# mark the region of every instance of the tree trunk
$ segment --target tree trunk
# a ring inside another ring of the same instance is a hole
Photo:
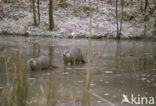
[[[3,3],[8,3],[10,1],[6,0],[2,0],[5,2]]]
[[[52,31],[54,30],[54,25],[53,12],[53,0],[49,0],[49,30]]]
[[[40,23],[40,0],[37,1],[38,5],[38,26]]]
[[[133,0],[131,0],[131,7],[133,4]]]
[[[32,0],[33,8],[33,14],[34,22],[34,26],[38,26],[37,25],[36,13],[35,0]]]
[[[149,4],[148,0],[145,0],[145,9],[144,7],[145,13]]]
[[[3,0],[0,0],[0,16],[3,15]]]
[[[140,6],[141,13],[143,9],[142,8],[142,4],[143,4],[142,0],[141,1],[141,8]]]
[[[67,7],[66,6],[66,0],[60,0],[60,3],[63,8]]]
[[[116,0],[116,17],[117,29],[117,38],[119,39],[120,38],[119,31],[119,30],[118,17],[118,0]]]
[[[19,0],[3,0],[5,4],[6,3],[9,3],[14,2]]]
[[[63,0],[60,0],[60,3],[63,4]]]
[[[107,1],[112,5],[112,0]]]
[[[122,27],[123,15],[123,7],[124,3],[123,5],[124,1],[125,0],[121,0],[121,9],[122,11],[120,23],[120,36],[122,33]]]
[[[154,8],[156,12],[156,0],[154,0],[154,3],[155,7]],[[155,17],[155,22],[154,27],[156,27],[156,14]]]

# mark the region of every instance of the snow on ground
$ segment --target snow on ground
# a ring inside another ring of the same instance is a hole
[[[57,37],[73,38],[77,37],[86,38],[89,36],[89,24],[90,20],[89,15],[89,7],[88,2],[81,2],[79,1],[75,4],[71,2],[70,3],[67,8],[64,9],[60,7],[56,6],[54,6],[54,10],[55,30],[51,33],[48,29],[48,2],[42,2],[41,5],[41,22],[39,26],[34,28],[33,23],[33,18],[32,11],[30,14],[30,8],[22,9],[15,6],[10,5],[10,9],[5,10],[4,13],[5,14],[2,20],[0,20],[0,33],[9,33],[35,35],[45,35]],[[93,1],[92,5],[92,36],[96,38],[115,38],[116,36],[116,27],[115,10],[115,6],[102,1],[98,3]],[[143,37],[141,36],[146,34],[145,33],[144,26],[149,23],[144,24],[141,20],[143,20],[140,16],[135,14],[139,14],[137,9],[135,5],[135,8],[124,8],[124,14],[126,14],[123,23],[123,29],[121,38],[128,38]],[[147,36],[150,37],[152,36],[151,31],[153,26],[149,26],[149,28],[146,32]],[[131,16],[136,15],[130,20],[126,20],[127,15]],[[121,13],[121,10],[119,10],[119,13]],[[71,0],[68,0],[68,4],[69,2]],[[153,21],[154,22],[155,21],[151,19],[151,21]]]

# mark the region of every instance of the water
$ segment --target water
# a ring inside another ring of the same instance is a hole
[[[11,67],[18,57],[13,56],[8,64],[8,73],[6,70],[4,59],[4,57],[11,57],[12,54],[20,53],[24,56],[19,60],[25,64],[30,57],[36,57],[40,55],[49,55],[49,48],[51,45],[54,49],[52,54],[53,59],[53,63],[59,67],[55,69],[51,69],[40,71],[31,71],[27,69],[26,73],[24,75],[28,84],[28,95],[27,104],[33,106],[37,106],[50,105],[48,104],[53,101],[48,102],[47,97],[55,98],[55,104],[59,106],[83,106],[84,94],[84,89],[85,85],[87,64],[74,66],[64,66],[63,61],[63,55],[62,57],[63,50],[66,50],[73,46],[79,46],[82,50],[85,58],[87,59],[88,40],[80,39],[76,40],[64,39],[56,39],[35,37],[0,37],[0,50],[1,55],[0,60],[0,95],[7,86],[12,84],[14,76],[14,71]],[[124,93],[130,97],[133,93],[137,98],[138,95],[148,97],[146,98],[153,97],[156,99],[156,42],[152,41],[138,40],[123,40],[119,41],[115,40],[92,40],[91,45],[91,67],[90,67],[92,75],[90,85],[91,90],[99,96],[108,100],[117,106],[121,106],[122,96]],[[108,106],[110,105],[95,96],[91,95],[90,102],[91,106]],[[93,71],[94,67],[99,55],[104,48],[104,52],[100,56],[98,64],[94,73]],[[53,90],[52,96],[48,96],[51,89]],[[123,106],[129,106],[126,102]],[[0,100],[2,105],[3,100]]]

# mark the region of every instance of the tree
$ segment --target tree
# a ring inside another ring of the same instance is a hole
[[[49,0],[49,30],[52,31],[54,30],[54,24],[53,11],[53,0]]]
[[[154,3],[155,7],[154,8],[156,12],[156,0],[154,0]],[[155,17],[155,22],[154,27],[156,27],[156,14]]]
[[[40,0],[37,0],[38,7],[37,5],[38,11],[38,26],[40,23]]]
[[[117,38],[120,38],[119,31],[119,30],[118,17],[118,0],[116,0],[116,17],[117,29]]]
[[[8,0],[2,0],[5,2],[3,3],[8,3],[10,1]]]
[[[133,4],[133,0],[131,0],[131,7]]]
[[[2,0],[5,2],[3,3],[8,3],[16,1],[19,1],[17,0]]]
[[[140,9],[142,13],[143,7],[142,8],[143,1],[142,0],[140,2],[141,4],[141,6]]]
[[[37,25],[36,13],[35,0],[32,0],[33,8],[33,16],[34,22],[34,26],[38,26]]]
[[[122,27],[123,15],[123,10],[124,0],[121,0],[121,10],[122,10],[120,23],[120,35],[122,32]]]
[[[66,6],[66,0],[60,0],[60,3],[63,8],[67,7]]]
[[[0,0],[0,18],[2,18],[3,12],[3,2],[4,1]]]
[[[145,8],[144,9],[146,13],[147,8],[149,5],[149,4],[148,0],[145,0]]]
[[[119,19],[118,8],[118,0],[116,0],[116,17],[117,31],[117,38],[120,39],[122,33],[122,29],[123,15],[123,10],[124,0],[121,0],[121,11],[120,20]],[[120,21],[120,27],[119,25],[119,21]]]
[[[109,0],[108,3],[112,4],[112,0]]]

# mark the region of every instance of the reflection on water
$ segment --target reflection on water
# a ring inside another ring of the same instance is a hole
[[[87,53],[88,41],[83,39],[75,40],[66,40],[46,38],[41,38],[5,37],[0,37],[0,73],[0,97],[3,95],[7,95],[8,92],[4,92],[7,88],[11,93],[8,83],[13,86],[18,86],[19,82],[13,81],[17,75],[15,74],[13,65],[14,66],[17,60],[21,63],[26,64],[26,60],[31,57],[37,57],[41,55],[47,55],[51,57],[52,62],[59,67],[55,69],[50,69],[42,71],[30,71],[25,64],[24,68],[27,70],[23,77],[26,78],[27,83],[25,82],[27,89],[18,88],[22,91],[19,92],[27,92],[27,94],[16,95],[19,96],[23,95],[28,96],[23,99],[27,99],[25,103],[34,106],[40,106],[47,105],[51,104],[61,106],[83,106],[84,92],[86,72],[86,66],[88,65],[68,66],[64,67],[62,54],[63,50],[69,49],[72,46],[79,46],[82,50],[86,59]],[[112,40],[106,47],[98,65],[96,71],[93,75],[91,79],[90,86],[91,91],[115,104],[115,106],[121,106],[122,95],[125,94],[129,96],[133,93],[135,96],[139,95],[149,97],[156,97],[156,42],[152,41],[140,41],[128,40],[122,41]],[[101,41],[99,40],[93,40],[91,47],[91,69],[93,69],[94,65],[99,53],[104,47],[106,40]],[[92,95],[91,94],[90,102],[91,106],[110,106],[108,104]],[[0,104],[4,106],[4,99],[0,98]],[[16,55],[22,53],[20,60],[16,59],[21,55]],[[19,93],[16,88],[14,95]],[[7,44],[4,49],[2,49]],[[20,76],[16,78],[21,78]],[[123,105],[128,106],[128,104]]]

